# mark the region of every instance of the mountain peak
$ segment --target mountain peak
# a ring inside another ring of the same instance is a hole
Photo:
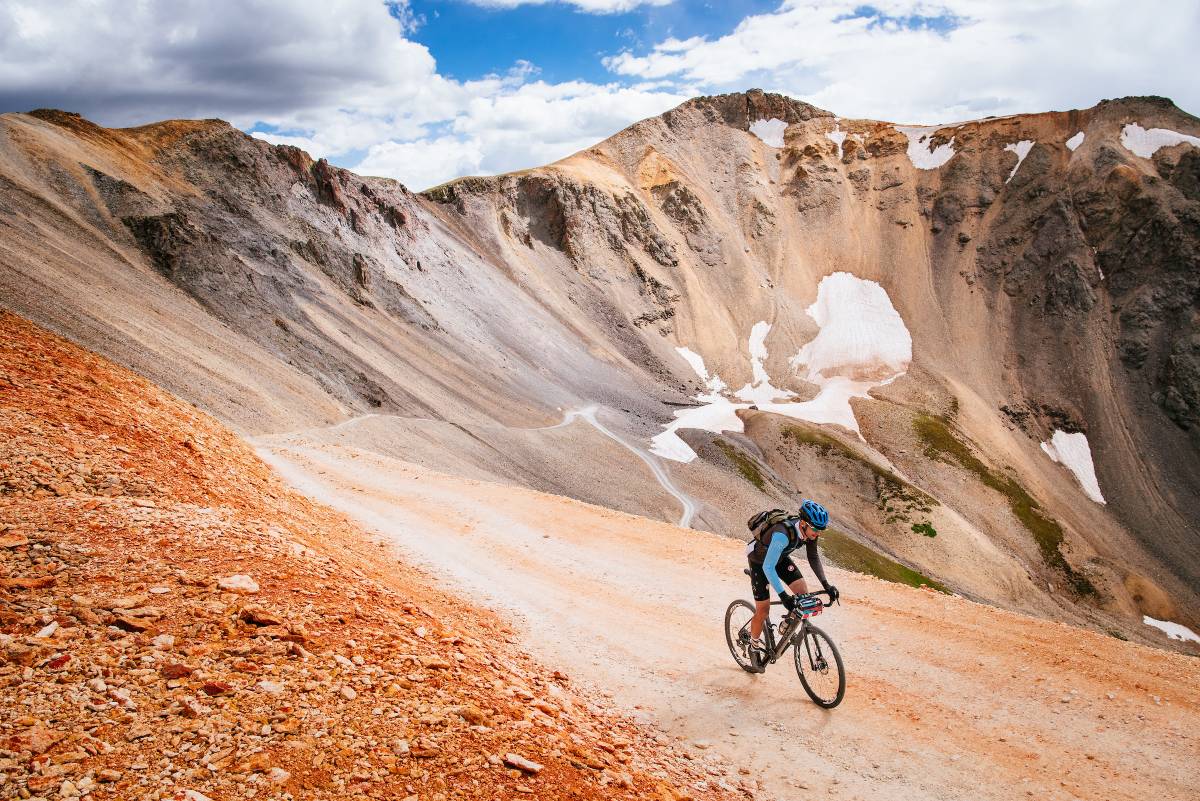
[[[743,92],[697,97],[685,102],[665,115],[664,118],[680,110],[699,110],[712,113],[731,126],[745,128],[757,120],[779,119],[789,124],[810,120],[817,117],[835,117],[832,113],[812,105],[781,94],[771,93],[755,88]]]

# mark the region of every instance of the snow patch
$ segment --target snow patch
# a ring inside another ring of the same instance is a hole
[[[867,398],[870,388],[891,382],[855,381],[842,376],[836,376],[822,381],[818,395],[809,401],[795,402],[758,404],[760,409],[819,424],[832,424],[860,433],[859,426],[850,403],[851,398]]]
[[[675,411],[675,419],[651,440],[654,454],[680,462],[691,462],[697,455],[677,434],[679,429],[692,428],[715,432],[745,430],[736,412],[752,405],[759,409],[819,424],[834,424],[859,433],[859,426],[849,402],[853,398],[867,398],[869,389],[887,384],[904,374],[912,358],[912,338],[884,289],[878,284],[841,271],[825,277],[818,286],[817,299],[807,312],[821,328],[818,335],[790,360],[793,368],[806,367],[806,379],[820,387],[817,396],[807,401],[796,401],[792,392],[774,387],[764,364],[767,357],[766,339],[772,326],[764,320],[753,325],[747,342],[752,381],[728,397],[721,377],[704,371],[700,376],[708,380],[709,392],[695,397],[703,405]],[[676,349],[695,367],[702,359],[684,348]]]
[[[1088,497],[1100,504],[1106,503],[1099,486],[1087,437],[1082,432],[1070,433],[1059,430],[1055,430],[1050,441],[1041,443],[1042,450],[1055,462],[1062,464],[1072,472]]]
[[[780,148],[784,147],[784,132],[788,123],[776,118],[766,120],[758,120],[750,125],[749,131],[771,147]]]
[[[1073,152],[1082,144],[1085,138],[1085,133],[1082,130],[1066,140],[1065,144],[1068,149]]]
[[[837,147],[837,156],[840,161],[843,156],[843,145],[848,133],[840,131],[840,124],[838,124],[833,131],[826,134],[826,138],[834,142]]]
[[[823,278],[818,287],[817,300],[806,310],[820,328],[818,335],[803,347],[792,360],[793,366],[807,366],[809,380],[817,384],[839,375],[855,381],[879,384],[905,373],[912,358],[912,342],[910,334],[883,287],[873,281],[861,279],[848,272],[837,272]]]
[[[895,130],[905,134],[909,142],[907,154],[913,165],[919,169],[936,169],[948,162],[956,154],[953,148],[954,136],[946,143],[933,149],[929,138],[941,127],[903,126],[895,126]]]
[[[699,378],[706,382],[710,379],[702,356],[685,347],[677,347],[676,351],[687,361]]]
[[[1018,157],[1018,161],[1005,181],[1007,183],[1012,180],[1021,165],[1035,143],[1033,140],[1022,140],[1014,144],[1005,145],[1004,150],[1015,153]]]
[[[751,334],[748,342],[748,346],[751,362],[753,382],[757,384],[769,381],[769,377],[765,370],[763,363],[767,356],[767,352],[765,344],[765,339],[771,328],[770,324],[761,320],[752,327]]]
[[[765,405],[779,397],[791,397],[792,393],[773,387],[763,364],[767,356],[765,340],[771,328],[769,323],[762,320],[753,326],[747,343],[753,380],[733,395],[743,403],[735,402],[724,394],[728,386],[717,374],[709,374],[700,355],[682,347],[676,349],[706,383],[708,392],[694,397],[704,405],[675,411],[675,420],[651,440],[651,451],[664,458],[687,463],[696,458],[695,452],[678,436],[677,431],[682,428],[702,429],[715,433],[726,431],[742,432],[745,428],[735,412],[752,404]]]
[[[1145,129],[1135,123],[1124,125],[1120,137],[1120,142],[1129,151],[1143,158],[1151,158],[1158,149],[1185,143],[1200,147],[1200,138],[1161,128]]]
[[[675,433],[682,428],[700,429],[716,433],[726,431],[743,432],[744,426],[736,414],[737,409],[746,408],[747,404],[736,404],[719,393],[709,393],[695,397],[705,405],[675,411],[675,420],[651,440],[651,452],[663,458],[685,463],[690,462],[696,458],[696,453]]]
[[[764,339],[772,326],[764,322],[759,322],[752,330],[749,346],[752,374],[752,382],[745,385],[734,393],[737,398],[760,408],[766,408],[774,405],[775,401],[794,397],[794,393],[774,387],[762,364],[767,355]]]
[[[705,384],[710,393],[719,393],[727,388],[724,382],[715,374],[710,376],[702,356],[685,347],[676,347],[677,351],[689,364]]]
[[[1190,641],[1200,643],[1200,635],[1185,626],[1174,622],[1158,620],[1148,616],[1143,616],[1143,621],[1145,625],[1154,627],[1164,632],[1169,638],[1184,641]]]

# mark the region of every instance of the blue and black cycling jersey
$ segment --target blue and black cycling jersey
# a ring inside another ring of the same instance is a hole
[[[814,574],[824,588],[828,589],[828,584],[820,558],[816,540],[803,540],[790,521],[785,521],[775,525],[752,543],[747,552],[751,573],[753,595],[756,601],[769,600],[770,594],[767,583],[779,593],[786,592],[789,584],[802,576],[790,558],[791,554],[802,547],[805,549],[808,562]]]

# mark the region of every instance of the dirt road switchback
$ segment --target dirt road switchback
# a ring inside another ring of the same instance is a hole
[[[260,454],[305,493],[344,511],[396,546],[404,557],[443,577],[444,586],[518,617],[534,655],[612,696],[616,703],[673,737],[690,743],[695,759],[731,763],[760,780],[758,798],[919,799],[1196,799],[1200,756],[1200,660],[958,599],[832,569],[831,578],[842,589],[843,603],[817,619],[841,647],[849,677],[845,702],[834,711],[822,711],[805,697],[790,663],[782,661],[761,676],[746,674],[733,664],[722,636],[723,612],[731,599],[750,596],[741,542],[530,491],[456,478],[340,445],[261,447]]]

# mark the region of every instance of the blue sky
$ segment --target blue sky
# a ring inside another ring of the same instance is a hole
[[[1195,42],[1200,40],[1200,3],[1171,0],[892,0],[736,0],[724,3],[695,0],[179,0],[147,4],[118,0],[0,0],[0,112],[52,107],[76,111],[103,125],[123,126],[176,117],[220,117],[268,141],[292,144],[359,172],[394,177],[417,190],[463,175],[497,173],[549,163],[593,144],[640,119],[661,113],[690,97],[757,87],[795,97],[844,116],[926,124],[1005,114],[1088,107],[1105,98],[1139,94],[1163,94],[1193,113],[1200,111]]]
[[[615,79],[603,63],[603,58],[630,49],[641,51],[668,37],[714,36],[730,32],[744,17],[773,10],[779,6],[778,0],[732,0],[728,2],[704,2],[682,1],[663,6],[641,6],[630,11],[607,14],[588,13],[568,4],[525,5],[507,9],[481,6],[464,0],[416,0],[409,5],[417,26],[408,38],[426,45],[437,61],[441,74],[463,80],[476,79],[492,73],[503,73],[522,60],[535,65],[541,78],[554,82],[577,80],[603,82]]]

